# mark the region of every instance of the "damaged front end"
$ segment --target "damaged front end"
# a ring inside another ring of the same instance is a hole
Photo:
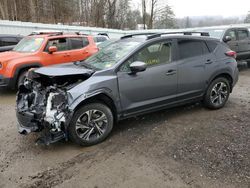
[[[36,142],[41,142],[47,145],[55,142],[62,139],[68,139],[67,132],[67,128],[71,119],[73,112],[69,110],[69,105],[72,100],[71,95],[67,91],[85,80],[90,76],[90,74],[66,75],[53,75],[55,76],[41,74],[37,73],[34,69],[28,72],[27,78],[24,82],[19,88],[17,96],[17,100],[16,113],[18,121],[18,130],[20,134],[27,134],[33,132],[40,132],[41,136]]]

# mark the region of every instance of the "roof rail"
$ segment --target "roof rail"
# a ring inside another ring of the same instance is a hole
[[[156,33],[147,37],[148,40],[151,39],[155,38],[160,37],[163,35],[166,35],[171,34],[169,35],[174,34],[181,34],[185,35],[200,34],[202,36],[210,36],[208,32],[193,32],[185,31],[183,32],[172,32],[160,33]]]
[[[34,31],[28,36],[37,35],[47,35],[45,34],[52,35],[61,35],[64,33],[61,31],[49,31],[45,30],[43,31]]]
[[[141,36],[146,35],[144,36],[151,35],[155,35],[158,33],[136,33],[127,35],[121,37],[121,39],[132,38],[134,36]]]

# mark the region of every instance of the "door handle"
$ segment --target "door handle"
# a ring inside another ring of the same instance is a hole
[[[69,54],[65,54],[64,57],[70,57],[70,55]]]
[[[206,64],[212,64],[214,62],[212,60],[208,59],[206,62]]]
[[[168,70],[166,73],[167,76],[173,75],[177,73],[177,71],[175,70]]]

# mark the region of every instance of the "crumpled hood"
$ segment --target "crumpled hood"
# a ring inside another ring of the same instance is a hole
[[[6,51],[8,52],[4,52],[0,53],[0,62],[5,62],[10,60],[14,60],[22,57],[26,57],[32,55],[31,53],[23,53],[12,51]]]
[[[63,64],[51,66],[43,67],[35,70],[34,72],[43,75],[53,77],[64,76],[81,75],[89,75],[89,76],[93,74],[94,72],[93,70],[84,68],[85,67],[75,65],[74,63],[65,63],[67,64]]]

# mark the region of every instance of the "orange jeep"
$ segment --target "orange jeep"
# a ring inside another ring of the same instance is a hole
[[[6,87],[14,89],[16,86],[20,85],[23,81],[27,71],[31,68],[46,66],[55,64],[64,63],[83,60],[92,55],[98,51],[97,47],[92,36],[76,34],[64,34],[61,32],[35,32],[21,40],[15,47],[12,51],[0,53],[0,87]]]

